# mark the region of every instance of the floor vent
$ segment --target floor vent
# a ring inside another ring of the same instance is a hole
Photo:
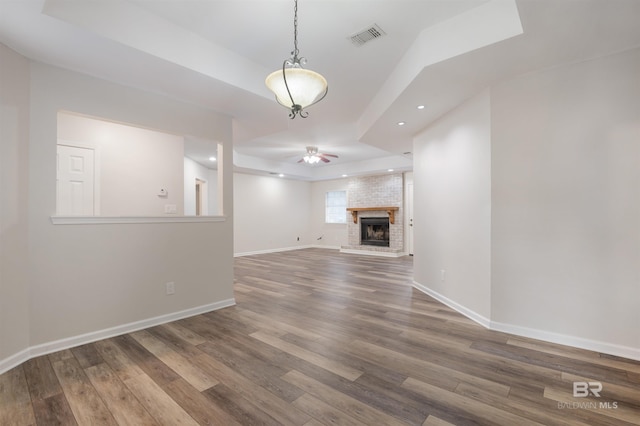
[[[370,41],[382,37],[387,34],[376,24],[373,24],[368,28],[361,31],[349,37],[352,43],[357,46],[361,46]]]

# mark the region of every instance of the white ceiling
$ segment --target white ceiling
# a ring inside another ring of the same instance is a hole
[[[234,161],[238,169],[262,173],[281,172],[290,177],[310,180],[412,168],[412,136],[460,103],[489,86],[522,73],[591,58],[640,46],[640,0],[299,0],[298,42],[301,56],[308,58],[307,67],[326,76],[330,92],[322,102],[308,109],[309,118],[289,120],[287,110],[277,104],[263,83],[267,74],[281,67],[293,48],[293,0],[0,0],[0,41],[26,57],[209,107],[234,117]],[[340,155],[328,165],[323,163],[313,167],[297,163],[308,145],[318,146],[320,151]],[[387,35],[358,47],[348,38],[376,23]]]

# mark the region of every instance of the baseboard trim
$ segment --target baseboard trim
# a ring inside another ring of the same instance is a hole
[[[487,318],[464,306],[429,288],[414,281],[413,283],[413,287],[422,292],[430,296],[479,324],[486,328],[490,329],[491,321]]]
[[[567,335],[546,331],[492,321],[490,329],[520,336],[573,347],[640,361],[640,349],[604,342]]]
[[[298,246],[264,250],[247,252],[235,253],[233,257],[239,257],[255,255],[272,253],[297,250],[313,248],[326,249],[336,250],[340,250],[341,246],[333,246],[313,244],[312,245]]]
[[[311,245],[305,245],[305,246],[283,247],[285,248],[268,249],[255,251],[235,253],[233,257],[238,257],[249,256],[253,255],[264,254],[280,252],[297,250],[309,248],[314,247]]]
[[[306,245],[304,246],[286,247],[282,248],[270,249],[255,251],[235,253],[233,257],[240,257],[263,254],[291,251],[312,248],[316,248],[338,250],[342,253],[373,256],[388,257],[396,258],[405,256],[408,254],[404,252],[386,252],[369,250],[345,249],[339,246],[311,245]]]
[[[30,348],[27,348],[3,360],[0,360],[0,375],[11,369],[27,361],[31,358],[30,355]]]
[[[484,327],[488,329],[515,335],[578,348],[640,361],[640,349],[568,335],[542,330],[529,328],[490,320],[444,296],[414,281],[412,286],[422,292],[430,296],[453,309]]]
[[[337,246],[323,245],[315,244],[311,246],[312,248],[327,249],[336,250],[340,250],[341,246]]]
[[[67,338],[32,346],[0,361],[0,374],[5,372],[32,358],[90,343],[97,341],[140,330],[170,322],[189,317],[213,311],[235,305],[235,299],[231,298],[210,304],[200,306],[176,312],[118,326]]]

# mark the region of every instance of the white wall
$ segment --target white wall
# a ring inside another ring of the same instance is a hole
[[[632,50],[608,57],[524,75],[497,87],[492,91],[492,184],[493,195],[492,264],[493,278],[492,315],[496,322],[564,336],[558,339],[574,344],[596,348],[602,343],[602,350],[640,358],[640,50]]]
[[[456,303],[461,308],[473,312],[482,321],[487,322],[491,314],[491,166],[490,105],[488,92],[484,92],[438,121],[426,131],[415,138],[413,147],[414,167],[414,279],[416,283]]]
[[[239,173],[234,173],[234,251],[236,255],[286,249],[310,245],[315,243],[315,238],[311,238],[310,229],[311,217],[310,182],[292,180],[276,177],[254,175]]]
[[[325,223],[325,212],[326,192],[333,191],[348,190],[349,182],[349,178],[342,179],[311,182],[311,220],[310,224],[311,234],[311,244],[319,246],[324,246],[337,249],[348,244],[347,224],[333,224]],[[346,220],[350,220],[350,216]]]
[[[234,177],[235,228],[234,233],[235,253],[239,255],[250,253],[280,250],[312,246],[318,246],[337,249],[348,244],[347,224],[325,224],[325,196],[328,191],[346,190],[349,198],[349,183],[360,182],[363,178],[348,178],[310,182],[296,181],[275,177],[236,173]]]
[[[441,119],[414,141],[414,164],[415,282],[427,292],[435,292],[461,311],[495,329],[640,360],[640,167],[640,48],[606,57],[523,75],[491,89]],[[446,269],[445,282],[441,280],[440,269]]]
[[[66,113],[58,113],[58,143],[70,145],[94,147],[96,154],[96,165],[99,175],[100,216],[161,216],[165,214],[165,205],[169,204],[177,206],[174,215],[182,215],[184,202],[183,187],[183,174],[184,137],[157,131]],[[166,189],[168,195],[164,197],[157,196],[161,188]]]
[[[28,245],[28,212],[27,208],[29,151],[29,61],[0,44],[0,373],[15,361],[15,357],[29,346],[29,322]]]
[[[184,160],[184,214],[188,216],[196,215],[196,196],[195,185],[196,179],[205,182],[206,188],[203,198],[204,203],[203,208],[203,215],[218,215],[217,189],[218,185],[217,170],[207,168],[189,158],[185,157]]]
[[[178,223],[53,225],[50,218],[55,212],[57,112],[64,110],[176,134],[188,134],[222,142],[224,146],[222,163],[232,164],[231,119],[209,110],[39,63],[31,63],[30,88],[26,84],[25,75],[29,75],[25,61],[2,50],[2,101],[15,110],[9,115],[2,114],[2,119],[13,131],[13,137],[2,141],[3,150],[11,151],[6,161],[3,151],[2,162],[4,178],[6,163],[17,162],[5,173],[18,174],[19,181],[2,190],[2,286],[3,325],[7,315],[13,329],[9,334],[2,325],[0,368],[4,368],[30,353],[37,354],[115,330],[128,324],[145,324],[156,319],[204,308],[208,309],[233,302],[233,200],[231,167],[224,169],[222,183],[224,187],[223,204],[226,221],[204,223]],[[3,248],[8,243],[22,255],[18,263]],[[165,284],[169,281],[175,281],[176,295],[165,296]],[[26,120],[26,96],[30,96],[29,124]],[[24,297],[29,299],[28,318],[24,318]],[[24,240],[25,218],[28,222],[27,251]],[[16,229],[17,235],[7,235],[7,226]],[[28,163],[25,156],[28,141]],[[24,199],[28,197],[28,212]],[[4,306],[15,306],[5,311]],[[5,292],[5,283],[11,286]]]

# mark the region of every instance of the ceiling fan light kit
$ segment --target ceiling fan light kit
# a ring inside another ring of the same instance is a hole
[[[316,155],[306,155],[303,157],[303,161],[306,163],[311,164],[315,164],[319,162],[320,161],[320,157]]]
[[[333,154],[322,153],[318,152],[318,148],[314,146],[306,146],[307,154],[301,158],[298,162],[299,163],[303,162],[308,164],[315,165],[321,161],[327,163],[331,162],[328,157],[338,158],[338,156]]]
[[[277,70],[267,76],[265,83],[268,88],[275,94],[277,102],[290,110],[289,117],[292,119],[298,116],[305,118],[309,115],[304,109],[318,102],[324,98],[328,91],[328,85],[326,80],[323,76],[316,72],[303,68],[302,65],[306,64],[306,58],[298,56],[299,52],[297,38],[297,11],[298,9],[297,0],[294,0],[294,49],[291,53],[292,57],[284,61],[281,70]]]

